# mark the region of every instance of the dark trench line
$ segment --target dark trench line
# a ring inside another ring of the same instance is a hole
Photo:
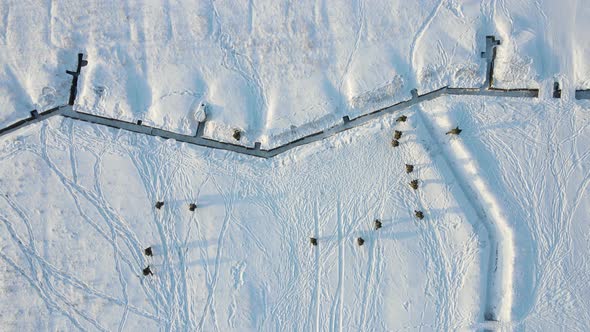
[[[411,90],[411,99],[352,118],[344,116],[341,122],[329,128],[304,136],[282,145],[271,149],[261,149],[261,143],[256,141],[252,147],[220,141],[209,138],[203,137],[205,122],[199,122],[195,136],[182,134],[144,125],[139,121],[135,123],[82,112],[74,111],[73,107],[77,94],[78,79],[81,73],[81,69],[89,63],[83,59],[83,54],[79,53],[76,71],[66,71],[72,78],[68,105],[63,105],[41,113],[34,110],[29,118],[23,119],[0,130],[0,136],[4,136],[22,128],[44,120],[57,115],[81,121],[152,136],[173,139],[180,142],[215,149],[219,149],[262,158],[271,158],[294,148],[322,140],[344,131],[357,127],[373,119],[405,109],[417,104],[444,96],[454,95],[479,96],[537,98],[539,94],[539,89],[501,89],[493,87],[493,76],[496,48],[501,43],[492,36],[486,36],[486,51],[481,53],[482,58],[486,59],[487,64],[486,73],[486,79],[483,87],[477,88],[453,88],[448,86],[419,95],[416,89]],[[590,90],[580,90],[576,92],[576,99],[590,99]]]

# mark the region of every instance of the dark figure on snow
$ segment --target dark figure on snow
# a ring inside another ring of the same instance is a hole
[[[357,243],[360,247],[361,246],[364,244],[365,240],[361,237],[357,238]]]
[[[392,146],[394,147],[398,147],[399,145],[399,141],[395,139],[393,139],[391,143]]]
[[[153,256],[153,253],[151,245],[150,247],[145,248],[144,250],[144,254],[147,256]]]
[[[374,222],[374,226],[375,230],[377,230],[381,228],[382,226],[382,222],[378,219],[377,218]]]
[[[310,238],[310,242],[313,246],[317,246],[318,242],[317,244],[317,239],[313,237]]]
[[[445,134],[447,135],[458,135],[462,132],[461,128],[460,130],[458,126],[456,128],[452,129]]]
[[[155,206],[157,209],[161,209],[164,204],[164,202],[160,201],[158,201]]]
[[[396,122],[406,122],[407,118],[407,116],[403,115],[399,117],[396,120]]]
[[[422,211],[418,211],[417,210],[413,211],[415,212],[415,217],[421,220],[424,218],[424,215]]]
[[[413,172],[414,168],[414,166],[410,164],[405,164],[406,172],[406,173],[410,174],[409,173]]]
[[[418,189],[418,181],[416,178],[414,181],[413,179],[410,183],[411,188],[415,190]]]
[[[238,141],[241,139],[241,133],[238,129],[234,129],[233,134],[233,138]]]
[[[399,140],[401,138],[402,134],[402,132],[397,130],[395,130],[394,133],[394,139]]]
[[[143,269],[143,274],[144,276],[153,275],[152,271],[151,270],[149,264],[147,267]]]
[[[191,203],[189,206],[189,209],[191,212],[196,210],[197,206],[195,203]]]

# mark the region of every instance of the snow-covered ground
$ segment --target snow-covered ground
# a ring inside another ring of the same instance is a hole
[[[195,132],[194,110],[201,101],[208,102],[210,115],[206,135],[231,141],[232,128],[244,130],[244,142],[262,141],[264,148],[298,136],[301,126],[323,128],[347,115],[360,114],[410,97],[410,89],[431,90],[445,85],[478,86],[483,83],[484,69],[479,54],[484,42],[483,20],[478,3],[383,1],[248,1],[244,2],[198,1],[99,2],[81,5],[77,2],[64,1],[42,4],[14,1],[3,1],[0,10],[0,63],[5,73],[0,72],[4,108],[2,124],[27,116],[31,108],[44,109],[66,101],[68,77],[62,73],[72,67],[78,51],[87,54],[89,65],[84,71],[78,105],[81,110],[131,121],[142,120],[147,124],[186,133]]]
[[[362,330],[423,329],[447,330],[468,329],[482,320],[480,297],[487,258],[485,229],[466,205],[460,191],[445,179],[449,171],[428,150],[434,147],[413,115],[408,123],[397,126],[404,130],[404,146],[394,150],[389,146],[393,117],[268,161],[200,148],[65,120],[52,119],[2,142],[1,184],[2,224],[2,285],[12,300],[1,303],[2,325],[17,329],[152,329],[259,330],[311,330],[358,329]],[[408,183],[415,177],[420,178],[422,189],[414,193]],[[140,250],[151,245],[155,250],[154,258],[145,258]],[[141,277],[141,269],[151,263],[155,276]],[[418,222],[413,215],[413,209],[423,209],[427,218]],[[404,162],[416,164],[415,174],[405,175]],[[384,221],[382,230],[372,230],[375,217]],[[310,235],[319,238],[318,248],[309,245]],[[158,199],[166,202],[161,211],[152,207]],[[200,206],[193,214],[187,209],[192,201]],[[367,240],[361,248],[355,243],[358,236]],[[33,319],[17,319],[23,312]],[[38,188],[33,193],[23,188]]]
[[[229,142],[234,128],[243,130],[242,145],[260,141],[265,149],[336,123],[345,115],[355,116],[410,98],[410,88],[425,92],[444,86],[479,87],[484,83],[485,60],[480,57],[487,34],[499,37],[494,85],[503,88],[541,88],[539,99],[453,96],[439,98],[407,109],[408,123],[395,123],[395,114],[266,160],[178,143],[56,117],[0,138],[0,320],[2,330],[405,330],[444,331],[494,329],[502,330],[587,331],[590,325],[590,268],[587,217],[589,211],[590,102],[574,100],[574,89],[590,88],[588,1],[362,1],[208,1],[99,2],[92,4],[0,0],[0,128],[28,116],[31,109],[44,110],[67,102],[70,80],[64,70],[75,68],[76,53],[83,52],[90,61],[82,74],[76,109],[185,133],[196,132],[195,107],[202,102],[209,104],[206,136]],[[553,81],[561,83],[563,99],[551,99]],[[394,129],[403,131],[400,148],[389,143]],[[458,124],[463,131],[458,138],[443,134]],[[156,256],[145,258],[141,249],[152,245]],[[486,312],[493,312],[499,323],[484,322]],[[155,274],[145,278],[140,271],[149,264]],[[417,192],[407,185],[414,178],[421,180]],[[382,230],[372,230],[376,217],[384,221]],[[404,163],[414,163],[416,171],[406,175]],[[422,222],[413,216],[415,208],[425,212]],[[161,211],[153,208],[157,199],[166,202]],[[309,245],[310,236],[318,237],[319,247]],[[200,206],[194,213],[187,209],[192,201]],[[361,248],[355,242],[359,235],[367,241]]]

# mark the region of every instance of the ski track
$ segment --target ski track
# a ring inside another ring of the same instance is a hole
[[[206,320],[208,315],[211,315],[211,319],[213,320],[213,328],[217,331],[219,330],[216,318],[214,299],[215,299],[214,295],[219,277],[220,259],[222,252],[223,244],[228,225],[231,219],[233,221],[233,203],[236,197],[234,193],[236,192],[237,179],[234,176],[231,193],[233,194],[228,195],[224,193],[214,177],[210,179],[223,199],[225,208],[225,214],[221,229],[217,243],[217,251],[215,259],[214,269],[211,281],[208,285],[208,294],[202,317],[199,323],[199,331],[204,329]]]
[[[414,37],[411,45],[409,54],[410,66],[411,69],[414,73],[414,79],[416,80],[417,75],[416,74],[416,59],[415,57],[417,45],[420,43],[422,38],[439,11],[442,6],[447,0],[440,0],[438,3],[421,26]]]
[[[44,124],[41,131],[42,146],[40,155],[74,199],[77,209],[89,224],[111,243],[115,260],[115,268],[123,294],[123,299],[109,298],[87,288],[80,282],[78,287],[86,292],[113,302],[123,307],[123,313],[117,329],[124,330],[129,311],[165,324],[166,329],[219,329],[215,309],[215,291],[219,277],[224,238],[230,223],[248,229],[248,225],[241,225],[232,214],[235,195],[224,193],[220,185],[211,173],[211,166],[204,182],[211,181],[225,202],[225,218],[218,238],[215,265],[212,270],[205,264],[209,296],[199,323],[188,321],[191,317],[186,284],[186,250],[181,251],[182,244],[187,244],[191,228],[182,241],[178,236],[173,221],[182,217],[165,209],[156,212],[154,220],[161,238],[163,251],[163,261],[154,278],[143,281],[144,289],[157,315],[152,315],[130,306],[126,290],[127,283],[121,272],[121,263],[133,271],[144,264],[145,260],[137,249],[142,247],[136,236],[128,227],[123,218],[111,206],[104,194],[101,183],[104,156],[110,152],[127,153],[135,166],[151,201],[169,198],[175,181],[184,182],[188,174],[184,170],[188,166],[179,149],[174,149],[162,144],[149,153],[146,147],[131,150],[119,147],[119,136],[111,138],[98,129],[101,144],[91,152],[96,158],[94,165],[94,183],[91,189],[80,186],[77,178],[78,168],[73,147],[74,133],[71,120],[65,120],[67,136],[51,129],[49,125]],[[362,204],[360,199],[343,202],[341,198],[336,199],[338,220],[338,240],[325,248],[337,247],[338,263],[338,285],[330,317],[330,328],[334,330],[344,330],[345,309],[344,302],[345,242],[359,229],[361,220],[380,215],[388,196],[386,191],[401,184],[406,185],[406,180],[382,174],[379,182],[382,186]],[[376,306],[377,298],[371,287],[377,287],[375,280],[379,280],[377,269],[382,263],[378,239],[367,244],[369,254],[364,281],[365,287],[361,296],[362,310],[358,326],[365,329],[370,328],[371,317],[366,316]],[[52,161],[49,151],[50,139],[70,144],[68,148],[71,168],[71,178]],[[320,305],[322,268],[319,249],[316,253],[315,320],[315,329],[320,330]],[[287,284],[283,297],[272,312],[274,316],[288,314],[277,310],[296,292],[298,271],[295,271]],[[265,200],[258,203],[262,209],[282,220],[287,227],[296,220],[283,214],[274,201]],[[106,222],[107,230],[103,230],[99,224],[83,213],[81,198],[95,207]],[[433,248],[440,248],[440,235],[436,232],[426,237],[426,247],[431,249],[430,258],[439,255]],[[82,311],[73,309],[71,315],[77,315],[100,330],[106,329]],[[325,215],[325,211],[319,213],[317,200],[311,209],[314,214],[316,234],[320,235],[321,226],[318,215]],[[392,154],[386,161],[388,168],[397,167],[398,159]],[[67,300],[52,286],[48,289],[55,293],[57,298],[68,305]],[[267,256],[264,245],[252,235],[255,245]],[[238,182],[234,176],[231,193],[235,193]],[[297,239],[304,234],[296,234],[289,240],[292,245]],[[445,267],[438,264],[435,269],[442,273]],[[191,196],[185,189],[180,193],[187,198]],[[207,251],[202,249],[201,254],[208,261]],[[196,221],[196,232],[204,239]],[[176,258],[181,266],[174,269]],[[80,140],[85,136],[85,132],[79,132]],[[298,214],[294,211],[288,211],[292,217]],[[441,323],[441,327],[450,327],[448,323]],[[367,298],[372,298],[374,302],[370,304]],[[59,275],[51,269],[51,275]],[[309,204],[301,203],[306,209]],[[367,203],[366,209],[360,207]],[[447,285],[443,290],[448,293]],[[426,207],[424,203],[417,203]]]
[[[363,0],[357,0],[357,27],[356,36],[353,47],[347,58],[345,66],[342,74],[339,81],[338,89],[340,96],[345,96],[342,90],[345,80],[349,73],[350,67],[352,65],[355,56],[358,51],[362,35],[363,35],[363,30],[365,23],[365,15],[364,11],[365,1]],[[342,99],[343,104],[346,99]]]
[[[230,34],[223,31],[223,25],[219,13],[215,4],[214,0],[211,3],[216,24],[217,24],[217,30],[214,35],[221,51],[224,54],[222,64],[223,67],[231,71],[237,72],[256,93],[257,103],[253,112],[258,115],[258,119],[249,122],[253,129],[257,124],[264,123],[263,128],[267,126],[270,120],[271,115],[268,109],[268,102],[264,91],[266,91],[264,84],[253,64],[252,60],[248,55],[240,53],[236,50]]]
[[[230,225],[242,229],[266,258],[271,257],[263,242],[248,225],[240,222],[233,213],[237,187],[252,190],[252,182],[240,182],[234,175],[230,193],[223,192],[222,186],[211,173],[214,166],[207,160],[208,172],[198,190],[210,181],[222,197],[225,207],[225,215],[217,241],[217,251],[213,267],[208,266],[209,256],[206,249],[199,248],[206,275],[208,298],[200,320],[194,322],[187,284],[186,247],[193,229],[200,241],[206,241],[196,213],[189,217],[187,234],[179,234],[174,222],[186,217],[177,212],[158,211],[154,218],[164,250],[161,270],[153,280],[146,279],[142,285],[157,315],[130,305],[123,268],[134,270],[143,265],[145,259],[138,250],[142,245],[122,216],[111,206],[100,183],[104,155],[113,152],[127,152],[135,166],[151,201],[180,194],[187,200],[194,196],[186,187],[177,194],[175,182],[187,183],[189,166],[195,168],[180,149],[161,144],[151,152],[145,147],[138,149],[119,147],[119,137],[111,138],[106,134],[95,140],[82,131],[76,131],[71,120],[64,120],[64,134],[44,123],[41,130],[41,151],[26,149],[42,158],[74,200],[76,209],[87,223],[112,246],[116,272],[122,292],[122,299],[110,296],[92,288],[82,281],[55,268],[37,252],[31,222],[21,206],[12,199],[2,197],[25,227],[26,236],[17,234],[8,216],[0,214],[0,219],[14,242],[23,253],[30,270],[26,270],[5,254],[0,253],[0,258],[22,275],[48,307],[59,312],[79,329],[87,329],[86,323],[99,330],[108,330],[81,308],[76,308],[58,288],[56,281],[70,285],[84,293],[120,306],[123,312],[117,330],[123,331],[130,312],[165,325],[165,329],[220,330],[216,315],[215,294],[219,278],[223,245]],[[547,129],[548,160],[540,166],[541,172],[549,171],[551,178],[540,177],[531,183],[513,183],[523,188],[522,207],[535,206],[543,199],[542,194],[554,184],[558,198],[549,216],[556,221],[551,228],[537,230],[541,239],[538,257],[546,257],[537,274],[536,289],[553,287],[560,280],[558,263],[572,253],[570,240],[560,236],[558,231],[571,228],[575,212],[580,208],[590,183],[590,175],[585,175],[576,186],[574,199],[568,202],[567,197],[579,167],[588,161],[590,151],[573,152],[561,149],[566,143],[578,147],[578,137],[586,132],[588,125],[577,126],[574,115],[568,118],[558,116]],[[380,214],[389,196],[385,194],[389,188],[408,184],[408,177],[381,179],[382,187],[377,190],[378,196],[366,198],[368,202],[380,201],[365,210],[358,207],[362,203],[337,200],[337,241],[314,251],[314,272],[304,276],[313,287],[307,322],[316,330],[321,330],[320,301],[323,296],[321,275],[330,269],[321,253],[337,247],[338,286],[330,309],[329,330],[344,330],[346,317],[344,277],[346,245],[352,234],[359,229],[362,218]],[[429,280],[426,292],[447,294],[435,297],[438,320],[434,328],[438,330],[454,330],[462,328],[462,321],[451,321],[450,317],[461,317],[455,303],[469,262],[463,259],[474,255],[468,253],[463,257],[453,257],[445,250],[444,235],[447,230],[444,225],[420,223],[421,242],[426,251],[425,256],[428,268],[437,274]],[[379,305],[378,284],[383,262],[380,242],[378,237],[367,243],[368,254],[360,303],[361,309],[357,327],[364,330],[375,328],[376,317],[366,315]],[[92,188],[83,188],[78,179],[79,168],[74,144],[93,144],[80,142],[86,139],[103,143],[90,152],[97,158],[94,167],[95,180]],[[293,256],[300,257],[294,246],[298,238],[307,236],[301,230],[290,226],[298,212],[282,210],[273,199],[254,202],[261,210],[276,217],[283,226],[294,231],[289,239]],[[282,329],[289,328],[282,320],[288,313],[284,306],[290,305],[301,281],[299,271],[293,271],[270,313]],[[527,172],[519,157],[501,137],[490,135],[485,141],[514,165],[515,172],[523,179]],[[66,144],[72,174],[60,168],[52,159],[49,153],[51,140]],[[428,211],[433,204],[422,193],[409,191],[401,194],[405,203]],[[327,213],[320,211],[317,200],[311,203],[303,201],[296,204],[312,211],[314,235],[321,237],[322,224],[319,219]],[[387,161],[389,169],[412,159],[411,144],[399,147],[401,161],[391,155]],[[96,221],[83,212],[86,204],[96,207],[105,224]],[[531,145],[538,144],[538,138],[518,129],[519,139]],[[585,301],[569,287],[560,291],[572,296],[579,306]],[[428,131],[422,111],[419,107],[415,126],[424,125]],[[570,280],[583,278],[584,269],[580,268],[569,275]],[[558,130],[564,128],[573,134],[559,139]],[[536,221],[544,217],[537,211],[531,211]],[[424,169],[418,168],[415,173],[422,179]],[[429,144],[437,145],[437,141],[431,133]],[[451,267],[459,265],[459,270],[446,274]],[[559,112],[558,108],[547,107],[546,112]],[[281,192],[278,188],[265,188],[274,193]],[[586,312],[579,323],[590,317]]]

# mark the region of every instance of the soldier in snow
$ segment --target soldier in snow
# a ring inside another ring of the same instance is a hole
[[[151,245],[150,247],[145,248],[144,250],[144,254],[147,256],[153,256],[153,253]]]
[[[196,210],[197,206],[195,203],[191,203],[189,206],[189,210],[192,212]]]
[[[313,237],[310,238],[310,242],[313,246],[317,246],[318,242],[317,244],[317,239]]]
[[[414,168],[414,166],[410,164],[405,164],[406,173],[408,173],[408,174],[412,172],[413,172]]]
[[[393,139],[391,143],[392,147],[398,147],[399,145],[399,141],[395,139]]]
[[[235,140],[239,141],[241,138],[241,131],[237,129],[234,129],[233,134],[234,135],[232,135]]]
[[[402,134],[402,132],[397,130],[395,130],[394,135],[394,139],[399,140],[401,138]]]
[[[447,135],[458,135],[463,131],[457,126],[456,128],[452,129],[445,134]]]
[[[413,211],[415,212],[415,217],[421,220],[424,218],[424,215],[422,211],[418,211],[417,210]]]
[[[415,190],[418,189],[418,181],[419,180],[415,179],[411,181],[410,184],[411,188]]]
[[[396,120],[396,122],[405,122],[407,120],[407,116],[403,115],[399,117]]]
[[[357,238],[357,243],[360,247],[361,246],[364,244],[365,240],[361,237]]]
[[[377,230],[381,228],[382,226],[382,222],[378,219],[377,218],[374,222],[374,226],[375,230]]]
[[[155,206],[157,209],[161,209],[163,207],[164,203],[163,201],[158,201]]]
[[[152,271],[151,270],[149,264],[147,267],[142,270],[144,271],[142,271],[144,276],[153,275]]]

